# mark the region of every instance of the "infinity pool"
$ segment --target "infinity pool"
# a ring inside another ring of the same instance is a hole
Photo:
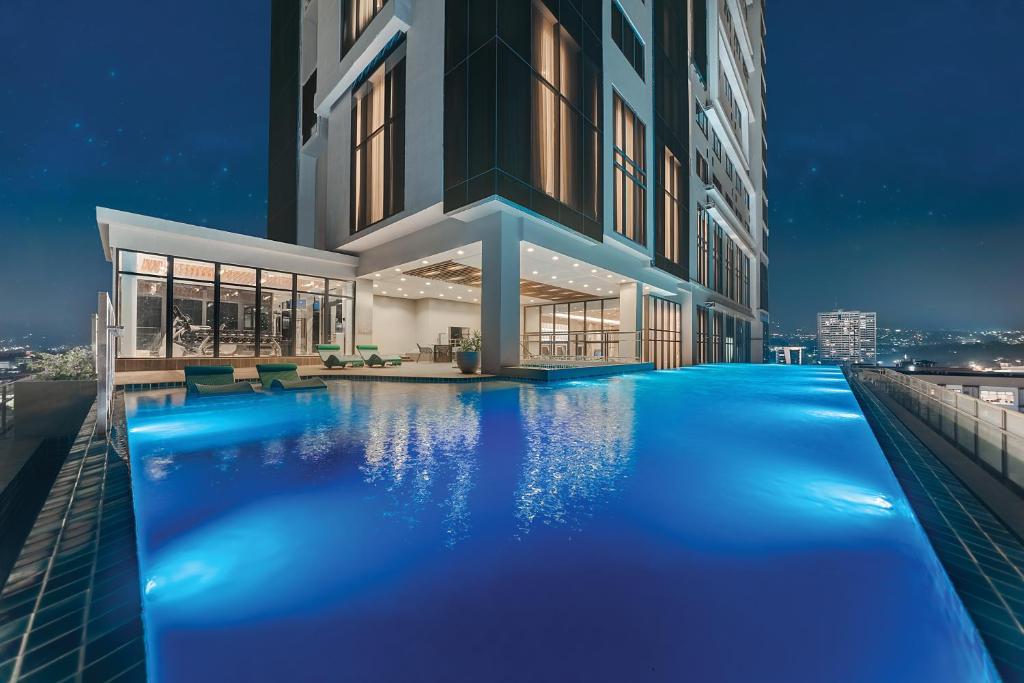
[[[187,400],[178,392],[128,394],[129,433],[150,680],[168,681],[279,680],[950,681],[998,680],[987,652],[902,493],[842,375],[835,369],[722,365],[550,385],[495,382],[465,385],[331,381],[329,391]]]

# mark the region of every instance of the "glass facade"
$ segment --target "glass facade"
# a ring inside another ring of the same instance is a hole
[[[553,356],[595,359],[620,356],[620,333],[621,327],[620,306],[618,298],[610,298],[562,303],[523,306],[523,329],[525,341],[525,350],[535,356]],[[632,352],[623,345],[621,350],[627,354]]]
[[[720,311],[714,311],[699,305],[696,310],[696,327],[694,351],[694,362],[699,364],[706,363],[746,363],[751,362],[751,344],[752,326],[750,321],[735,317]]]
[[[688,209],[690,166],[689,160],[690,110],[688,39],[688,9],[686,0],[654,0],[652,7],[653,33],[652,50],[654,99],[655,197],[655,266],[682,279],[689,279],[689,224]],[[698,123],[707,129],[707,118],[698,104]]]
[[[386,0],[343,0],[341,16],[342,25],[341,30],[341,54],[342,58],[350,50],[374,18],[386,4]]]
[[[491,196],[500,196],[597,240],[602,240],[601,147],[602,21],[600,0],[561,1],[543,0],[448,0],[445,5],[444,211],[450,211]]]
[[[680,367],[682,363],[682,306],[678,303],[670,301],[654,296],[647,296],[646,301],[644,341],[644,360],[655,364],[658,369],[668,369]]]
[[[646,158],[646,127],[616,92],[613,98],[614,148],[614,161],[613,172],[615,231],[640,244],[646,244],[646,193],[647,181]]]
[[[399,212],[404,208],[405,94],[405,41],[395,45],[386,56],[361,80],[353,85],[352,112],[351,213],[351,233],[359,231]]]
[[[118,254],[117,299],[118,323],[123,329],[118,342],[118,358],[266,357],[316,354],[316,344],[335,343],[351,354],[354,283],[350,282],[228,264],[119,250]]]

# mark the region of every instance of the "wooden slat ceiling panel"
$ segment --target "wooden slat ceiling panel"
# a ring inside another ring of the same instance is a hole
[[[449,260],[404,271],[405,275],[440,281],[472,287],[482,287],[482,272],[480,268],[463,264]],[[585,294],[574,290],[525,279],[520,279],[520,295],[524,296],[552,301],[568,301],[592,298]]]

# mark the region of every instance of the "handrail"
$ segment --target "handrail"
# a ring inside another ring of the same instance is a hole
[[[858,376],[870,384],[879,386],[899,403],[919,417],[935,431],[974,460],[987,468],[1018,493],[1024,495],[1024,415],[955,391],[887,369],[860,369]]]
[[[641,358],[643,337],[642,331],[539,331],[521,334],[521,357],[524,362],[537,360],[582,363],[608,363],[637,362]]]

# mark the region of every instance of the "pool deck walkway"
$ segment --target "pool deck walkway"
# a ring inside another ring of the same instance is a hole
[[[305,365],[297,367],[298,374],[303,377],[318,377],[334,379],[422,382],[477,382],[498,379],[493,375],[485,374],[465,375],[449,363],[422,362],[424,363],[404,363],[399,366],[381,368],[355,367],[328,369],[321,365]],[[184,375],[182,370],[163,370],[159,371],[126,371],[115,373],[115,385],[128,390],[135,390],[184,386]],[[256,368],[235,368],[235,379],[250,381],[259,380]]]
[[[1024,543],[985,506],[945,464],[863,383],[851,379],[850,384],[879,443],[924,530],[982,637],[1004,681],[1008,683],[1024,683]]]

